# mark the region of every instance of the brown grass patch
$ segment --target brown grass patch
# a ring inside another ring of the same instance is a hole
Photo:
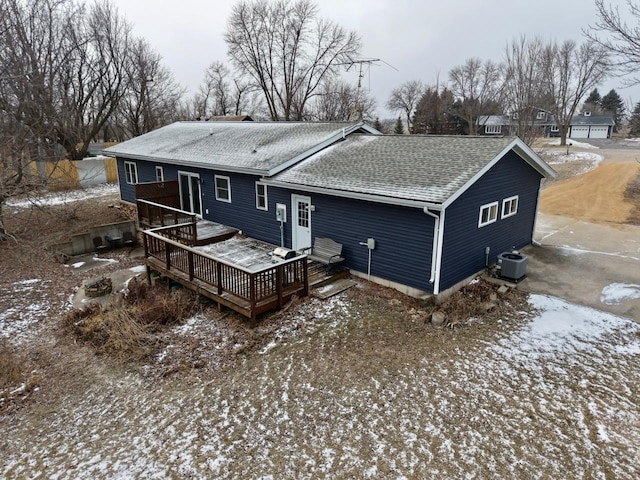
[[[145,284],[139,284],[135,293],[131,290],[135,288],[130,285],[128,294],[109,307],[103,308],[96,304],[91,304],[81,309],[75,309],[66,314],[62,320],[63,329],[94,348],[96,353],[110,357],[120,361],[142,361],[158,351],[162,343],[162,334],[167,326],[178,324],[199,311],[202,306],[197,296],[187,290],[179,290],[172,292],[163,287],[147,288]]]
[[[527,299],[529,295],[511,287],[507,292],[501,294],[497,293],[498,286],[483,280],[479,280],[464,287],[452,295],[441,304],[434,308],[433,311],[440,311],[444,313],[449,324],[458,324],[471,319],[483,319],[487,320],[508,318],[515,313],[528,310],[529,306]]]
[[[634,180],[629,183],[625,191],[625,198],[633,204],[633,208],[628,217],[627,222],[636,225],[640,225],[640,173],[638,173],[634,179]]]

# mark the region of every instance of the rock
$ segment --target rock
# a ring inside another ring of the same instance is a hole
[[[490,292],[489,298],[491,302],[496,302],[498,298],[496,293],[492,292],[491,294]]]
[[[495,309],[497,306],[495,303],[491,302],[485,302],[484,304],[483,302],[482,308],[485,312],[489,312]]]
[[[507,293],[509,289],[509,287],[505,285],[503,285],[498,288],[497,292],[501,294]]]
[[[394,299],[390,299],[389,302],[390,305],[395,305],[393,306],[401,305],[402,303],[401,301],[395,298]]]
[[[442,311],[437,311],[432,313],[431,318],[431,322],[433,325],[440,326],[444,324],[446,320],[446,316]]]

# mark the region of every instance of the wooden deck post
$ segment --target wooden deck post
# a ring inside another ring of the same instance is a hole
[[[279,309],[281,309],[283,305],[282,291],[283,285],[283,265],[278,265],[276,271],[276,280],[277,300],[277,304]]]
[[[188,250],[187,255],[188,259],[189,281],[193,281],[194,277],[194,257],[192,252]]]
[[[216,277],[217,291],[218,295],[222,295],[222,265],[220,262],[216,262]]]
[[[308,296],[309,292],[308,270],[308,263],[306,258],[305,258],[301,261],[305,262],[303,264],[303,274],[304,288],[303,292],[305,297]]]
[[[165,242],[165,259],[166,269],[170,271],[171,265],[170,255],[171,253],[171,244],[167,242]]]

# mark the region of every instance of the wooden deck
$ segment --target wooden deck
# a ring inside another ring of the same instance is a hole
[[[262,313],[276,308],[280,308],[295,295],[304,296],[308,295],[308,281],[307,256],[300,256],[286,261],[268,262],[264,268],[249,269],[212,256],[163,235],[168,231],[165,229],[153,231],[147,230],[143,232],[144,236],[145,255],[148,273],[153,270],[172,279],[188,288],[244,315],[255,325],[256,317]]]
[[[163,235],[190,246],[197,245],[204,245],[225,240],[234,236],[239,230],[214,222],[198,218],[195,214],[165,205],[142,199],[137,199],[138,224],[140,229],[145,230],[164,231]]]

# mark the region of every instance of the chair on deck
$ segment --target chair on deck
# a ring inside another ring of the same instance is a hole
[[[305,251],[309,251],[308,257],[309,259],[325,265],[325,272],[328,276],[334,267],[345,260],[341,255],[342,251],[343,245],[328,238],[316,237],[313,246],[302,250]]]

